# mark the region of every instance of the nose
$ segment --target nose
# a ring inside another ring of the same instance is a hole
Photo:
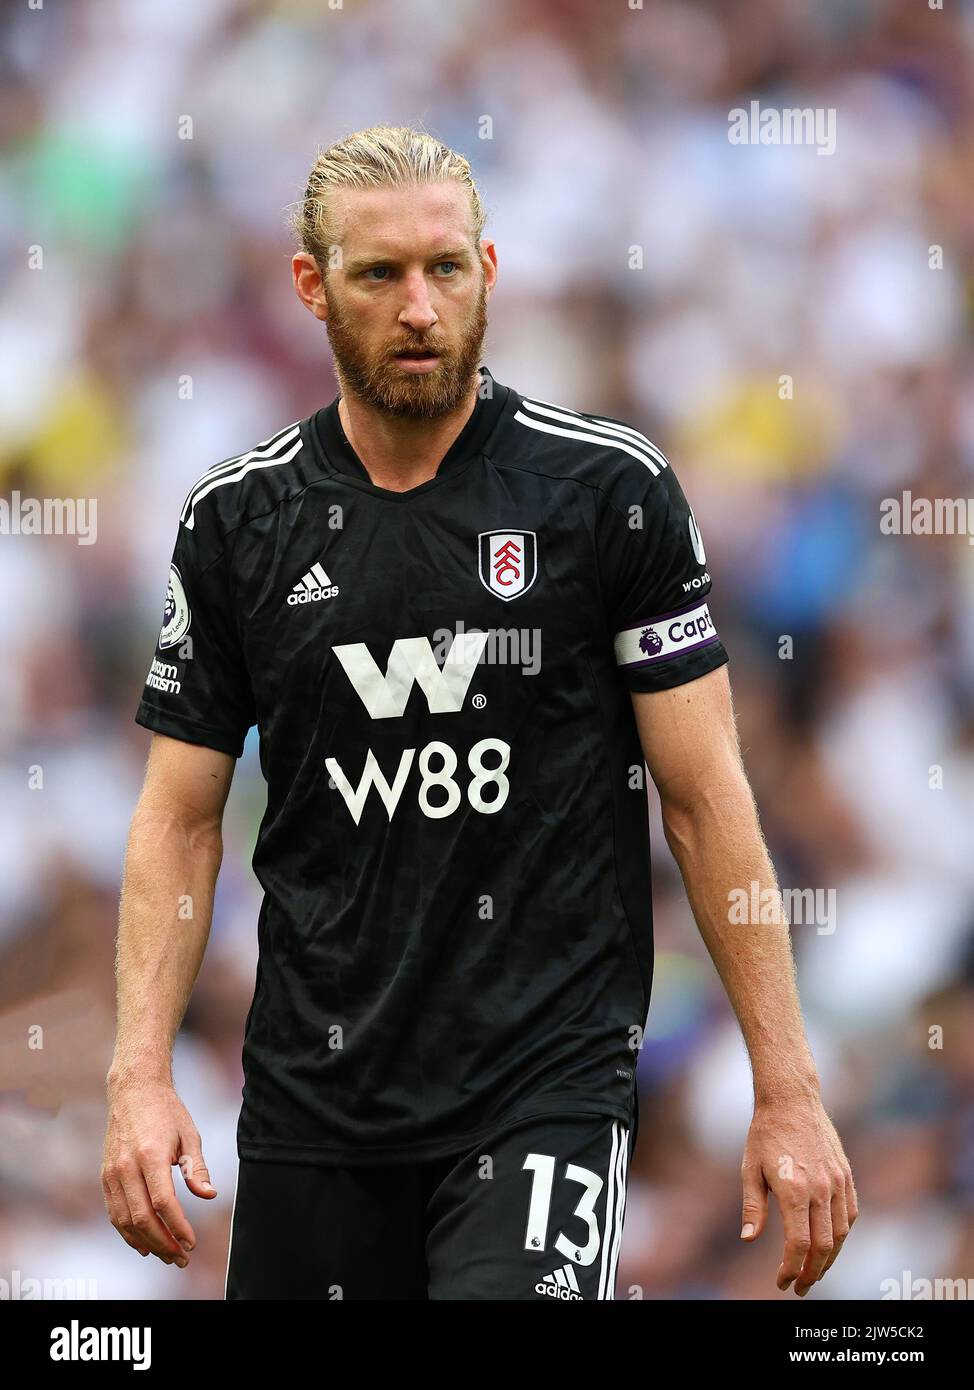
[[[408,276],[405,281],[406,301],[399,314],[399,323],[417,333],[425,332],[438,321],[438,317],[431,303],[425,275],[421,270]]]

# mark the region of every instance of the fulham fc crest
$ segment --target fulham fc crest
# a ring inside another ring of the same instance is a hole
[[[516,598],[528,590],[535,581],[537,569],[537,545],[535,532],[514,532],[500,530],[479,534],[479,572],[481,581],[488,590],[506,601]]]

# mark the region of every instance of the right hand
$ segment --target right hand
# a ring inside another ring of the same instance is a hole
[[[178,1163],[188,1189],[198,1197],[210,1199],[216,1196],[203,1158],[199,1133],[170,1081],[131,1079],[116,1081],[108,1079],[108,1120],[101,1180],[110,1220],[126,1242],[144,1256],[153,1253],[165,1263],[185,1268],[197,1238],[178,1201],[171,1170]]]

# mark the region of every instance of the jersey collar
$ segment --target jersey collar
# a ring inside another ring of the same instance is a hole
[[[439,483],[444,476],[452,473],[482,452],[500,420],[510,395],[510,388],[497,383],[487,365],[480,365],[481,379],[490,383],[487,391],[479,394],[471,415],[441,461],[433,478],[405,492],[398,492],[376,486],[348,440],[341,424],[338,408],[341,393],[327,406],[319,410],[312,418],[312,432],[321,451],[332,468],[379,494],[400,499],[407,498]]]

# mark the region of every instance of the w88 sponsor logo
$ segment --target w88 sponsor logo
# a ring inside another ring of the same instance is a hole
[[[326,758],[326,766],[332,780],[342,796],[355,822],[359,824],[370,789],[375,786],[390,820],[398,807],[417,752],[414,748],[404,749],[391,785],[383,773],[370,747],[359,783],[354,788],[336,758]],[[445,742],[433,740],[418,752],[418,766],[421,777],[418,793],[419,810],[430,819],[442,819],[454,813],[464,799],[460,786],[454,778],[459,762],[456,752]],[[466,788],[467,800],[474,811],[489,815],[500,811],[508,798],[510,786],[506,773],[510,757],[510,746],[500,739],[486,738],[479,741],[469,750],[466,761],[472,777]],[[495,767],[486,767],[482,756],[489,752],[500,754],[500,762]],[[436,757],[442,760],[441,766],[434,768],[431,761]],[[496,789],[489,797],[484,794],[491,787]]]
[[[428,637],[402,638],[395,641],[383,674],[365,643],[343,644],[332,649],[372,720],[402,718],[415,683],[421,687],[431,714],[460,713],[472,678],[490,634],[475,630],[457,634],[440,668]],[[419,810],[430,819],[441,819],[454,813],[462,803],[463,793],[454,776],[460,760],[453,747],[435,739],[420,750],[404,748],[390,784],[370,747],[357,785],[353,785],[336,757],[324,760],[331,779],[341,793],[355,823],[359,824],[369,792],[374,786],[391,820],[399,805],[415,760],[421,777],[418,793]],[[506,802],[511,788],[506,775],[512,749],[498,738],[483,738],[468,751],[467,763],[471,776],[465,791],[470,807],[483,814],[496,814]],[[500,760],[489,767],[484,761],[484,754],[496,754]]]

